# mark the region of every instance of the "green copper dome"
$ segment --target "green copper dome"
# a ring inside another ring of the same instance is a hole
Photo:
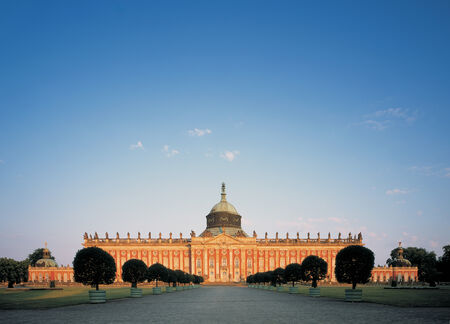
[[[45,242],[45,247],[43,250],[43,257],[37,261],[36,260],[35,266],[38,267],[57,267],[57,263],[52,259],[50,257],[50,252],[47,248],[47,242]]]

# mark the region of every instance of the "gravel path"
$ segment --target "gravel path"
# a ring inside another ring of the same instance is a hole
[[[350,303],[328,298],[313,298],[301,295],[296,295],[239,287],[201,287],[203,288],[155,296],[151,295],[138,299],[127,299],[110,301],[102,305],[93,305],[87,304],[43,310],[8,310],[0,311],[0,322],[5,323],[145,323],[152,322],[181,323],[362,323],[450,323],[450,308],[404,308],[368,303]]]

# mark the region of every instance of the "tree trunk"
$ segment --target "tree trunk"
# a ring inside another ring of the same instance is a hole
[[[315,288],[317,288],[317,280],[313,279],[312,283],[312,287]]]
[[[295,282],[293,280],[292,284],[292,287],[295,287]]]
[[[10,281],[8,281],[8,288],[14,288],[14,282]]]
[[[99,285],[100,284],[96,283],[96,290],[99,290]]]
[[[132,288],[137,288],[137,282],[133,282],[132,284]]]
[[[156,287],[158,287],[158,281],[156,279],[155,282]]]
[[[356,284],[358,283],[354,282],[352,284],[352,289],[355,289],[356,288]]]

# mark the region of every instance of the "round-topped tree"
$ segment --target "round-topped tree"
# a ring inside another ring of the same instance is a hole
[[[242,236],[247,237],[247,234],[242,230],[241,225],[241,217],[234,206],[226,200],[226,196],[225,187],[225,183],[222,183],[222,187],[221,198],[220,202],[213,206],[209,214],[206,216],[207,220],[207,225],[206,229],[200,236],[206,237],[209,236],[215,236],[219,235],[223,233],[233,236]]]

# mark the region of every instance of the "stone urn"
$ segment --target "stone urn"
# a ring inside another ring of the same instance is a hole
[[[316,287],[318,288],[311,288],[313,287],[309,288],[309,296],[314,297],[320,297],[320,288]]]
[[[132,288],[134,287],[130,288],[130,296],[133,298],[138,298],[142,297],[142,289],[140,288]]]
[[[362,301],[362,289],[345,289],[345,301],[354,302],[358,302]]]
[[[162,290],[161,287],[153,287],[152,290],[153,295],[160,295],[162,294]]]
[[[184,291],[183,286],[176,286],[176,291],[183,291],[183,289]]]
[[[289,293],[292,294],[298,294],[299,292],[299,288],[294,286],[295,287],[290,286],[292,287],[289,287]]]
[[[92,303],[105,303],[106,301],[106,291],[104,290],[89,290],[89,302]]]

